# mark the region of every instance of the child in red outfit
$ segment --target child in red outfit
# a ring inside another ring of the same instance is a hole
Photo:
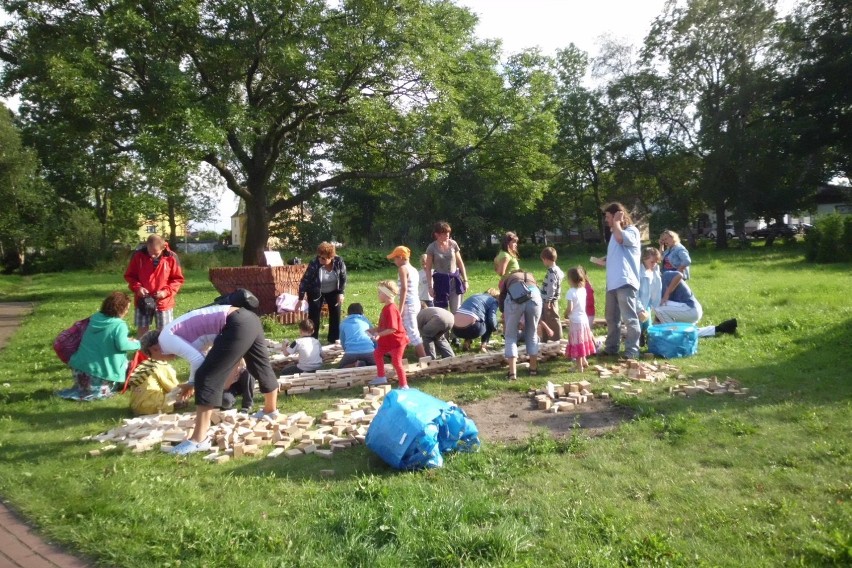
[[[395,281],[385,280],[378,283],[378,299],[384,306],[381,312],[377,327],[368,330],[377,340],[377,346],[374,352],[374,357],[377,369],[377,377],[369,384],[374,385],[387,383],[384,370],[384,354],[390,354],[392,366],[396,372],[400,388],[404,389],[408,388],[406,375],[402,363],[405,348],[409,342],[399,310],[393,300],[398,294],[398,287]]]

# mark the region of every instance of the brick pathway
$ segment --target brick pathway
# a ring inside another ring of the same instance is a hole
[[[66,553],[56,546],[45,541],[13,511],[0,500],[0,568],[88,568],[89,564]],[[0,350],[4,347],[19,325],[22,318],[32,311],[32,303],[0,303]]]

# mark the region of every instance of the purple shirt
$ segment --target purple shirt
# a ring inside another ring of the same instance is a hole
[[[224,327],[232,305],[216,305],[193,310],[172,321],[164,327],[159,336],[159,345],[163,353],[180,356],[188,361],[190,366],[189,384],[194,384],[195,374],[197,370],[204,361],[205,353],[212,345],[214,340]]]

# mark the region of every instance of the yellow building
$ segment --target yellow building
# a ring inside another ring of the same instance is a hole
[[[168,217],[163,215],[152,217],[143,217],[140,221],[140,226],[138,232],[139,242],[145,242],[150,234],[158,234],[168,240],[170,236],[170,230]],[[185,238],[187,230],[187,225],[185,221],[182,217],[176,217],[176,240],[181,240]]]

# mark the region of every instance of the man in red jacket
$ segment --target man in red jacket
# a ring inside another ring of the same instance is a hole
[[[176,295],[184,282],[184,277],[176,254],[170,250],[166,241],[158,235],[153,234],[148,237],[145,247],[141,247],[133,253],[124,277],[135,296],[135,316],[134,321],[137,328],[137,335],[140,339],[150,328],[152,320],[156,319],[156,326],[159,330],[172,321]]]

